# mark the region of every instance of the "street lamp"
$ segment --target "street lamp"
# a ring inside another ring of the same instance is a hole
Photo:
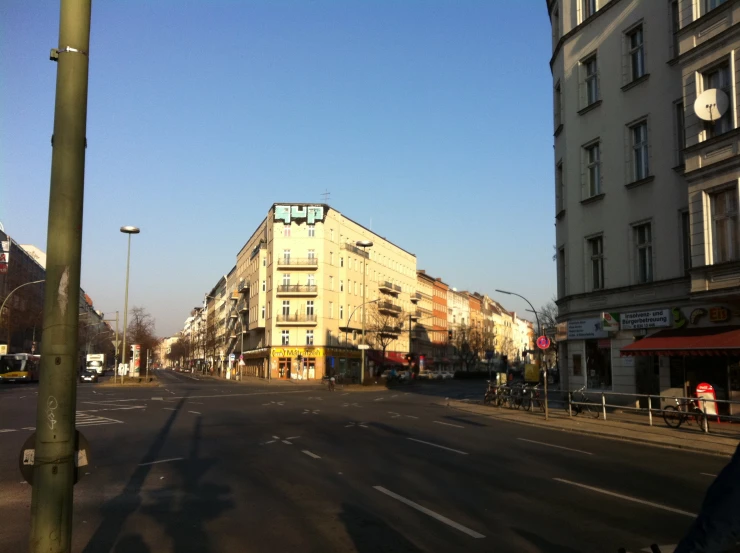
[[[375,303],[380,301],[380,298],[364,303],[355,307],[351,313],[347,321],[345,335],[345,346],[346,346],[348,339],[348,333],[349,327],[352,317],[357,310],[358,309],[364,305],[367,305]]]
[[[538,338],[541,334],[541,327],[537,311],[528,299],[521,295],[516,293],[497,289],[496,292],[516,296],[524,300],[530,307],[536,318],[538,330]],[[545,412],[545,420],[549,420],[548,390],[548,379],[547,368],[544,366],[544,390]],[[542,352],[540,349],[539,353],[540,367],[543,367],[542,358]]]
[[[43,278],[42,280],[33,281],[22,284],[13,289],[5,298],[3,302],[0,306],[0,317],[1,317],[5,307],[6,302],[7,302],[11,295],[19,289],[26,286],[34,284],[46,282]],[[7,347],[8,351],[7,353],[10,353],[10,316],[8,316],[8,343]]]
[[[133,226],[122,226],[119,231],[128,235],[128,247],[126,273],[125,293],[124,312],[123,331],[122,350],[122,364],[126,367],[127,359],[126,339],[127,329],[128,301],[130,257],[131,235],[140,233],[140,229]],[[114,382],[115,380],[115,374],[114,376]],[[122,376],[122,382],[123,380],[123,374]]]
[[[362,248],[364,253],[363,260],[363,270],[362,293],[362,297],[363,305],[366,303],[366,261],[368,255],[366,249],[373,246],[373,242],[368,240],[360,240],[356,242],[356,246]],[[366,309],[363,307],[362,314],[362,337],[363,347],[361,351],[361,365],[360,384],[362,384],[364,379],[366,357],[365,354],[366,345],[365,336],[366,314]]]

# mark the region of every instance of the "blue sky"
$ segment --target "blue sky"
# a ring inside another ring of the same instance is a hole
[[[416,255],[419,267],[457,288],[486,293],[524,315],[525,302],[493,292],[497,288],[517,291],[538,306],[552,298],[555,288],[551,77],[549,72],[550,34],[545,2],[534,0],[214,0],[98,1],[93,4],[82,277],[82,285],[103,312],[123,311],[126,243],[120,225],[141,226],[141,234],[133,238],[129,304],[145,306],[156,319],[158,334],[167,335],[179,330],[189,311],[235,262],[236,254],[274,202],[321,202],[321,192],[330,191],[329,205]],[[46,248],[52,128],[56,66],[47,56],[58,40],[59,3],[46,0],[8,0],[0,5],[0,221],[15,240]]]

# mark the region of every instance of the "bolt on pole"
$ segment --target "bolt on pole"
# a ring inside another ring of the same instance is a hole
[[[71,551],[72,531],[73,488],[75,473],[75,445],[76,378],[84,184],[91,0],[61,0],[60,11],[59,44],[52,52],[51,59],[57,61],[57,70],[47,242],[46,284],[44,302],[44,326],[41,353],[40,381],[38,398],[29,549],[32,553],[67,553]]]

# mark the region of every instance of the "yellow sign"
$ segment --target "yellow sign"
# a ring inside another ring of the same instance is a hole
[[[538,366],[534,364],[525,364],[525,381],[530,382],[539,382],[540,375]]]
[[[306,357],[324,357],[324,348],[316,347],[318,348],[305,347],[301,348],[272,348],[271,357],[295,357],[299,356]]]
[[[0,355],[4,355],[8,353],[7,352],[8,347],[6,344],[2,344],[1,346],[0,344]]]

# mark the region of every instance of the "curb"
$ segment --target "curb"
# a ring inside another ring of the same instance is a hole
[[[626,436],[617,435],[605,432],[591,431],[574,428],[567,428],[553,427],[542,423],[502,418],[466,409],[462,406],[454,406],[443,403],[435,402],[436,405],[482,416],[503,422],[519,424],[558,431],[567,432],[583,435],[592,436],[619,441],[624,441],[642,445],[655,447],[716,456],[725,458],[732,457],[734,450],[727,453],[715,450],[698,448],[694,446],[646,441]]]

